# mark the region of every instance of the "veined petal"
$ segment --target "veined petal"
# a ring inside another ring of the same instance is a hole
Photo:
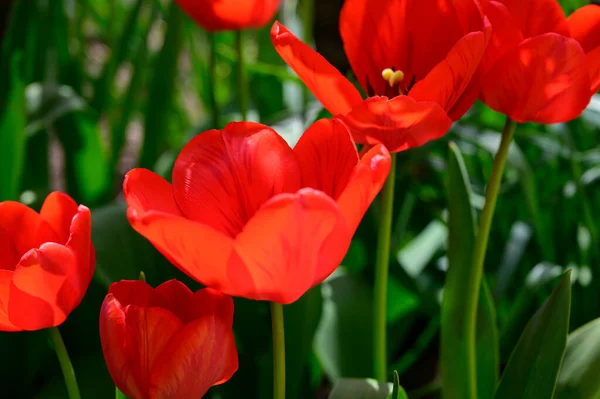
[[[227,263],[233,248],[233,240],[209,226],[174,215],[156,211],[151,211],[145,214],[140,214],[133,209],[129,209],[127,213],[128,218],[133,228],[147,239],[172,263],[178,268],[192,278],[207,286],[226,292],[229,282]]]
[[[588,53],[597,48],[600,47],[600,5],[596,4],[589,4],[578,9],[573,13],[567,19],[572,37],[580,43],[584,51]]]
[[[594,95],[600,88],[600,46],[594,50],[586,54],[586,61],[588,68],[591,80],[591,91]]]
[[[302,186],[319,190],[336,200],[345,188],[352,173],[358,161],[358,153],[347,128],[338,121],[327,119],[321,119],[310,126],[300,139],[294,148],[294,152],[297,156],[302,174]]]
[[[7,311],[9,298],[10,287],[13,274],[13,271],[6,270],[0,268],[0,331],[18,331],[21,329],[14,325],[9,319]]]
[[[364,101],[349,113],[338,117],[348,127],[356,142],[363,144],[383,144],[391,152],[397,152],[422,145],[445,134],[449,129],[452,123],[441,107],[436,103],[430,102],[418,102],[408,96],[399,96],[389,100],[384,97],[372,97]]]
[[[486,15],[492,26],[492,34],[481,63],[481,69],[484,74],[492,67],[495,62],[512,49],[518,46],[524,40],[524,36],[513,17],[510,14],[505,5],[497,1],[490,1],[484,4]]]
[[[103,352],[109,372],[115,384],[123,393],[132,398],[149,398],[151,374],[164,350],[172,339],[185,326],[177,317],[167,310],[159,307],[146,308],[133,305],[123,306],[116,300],[112,294],[108,294],[102,305],[100,319],[100,333]]]
[[[213,130],[202,133],[191,140],[183,149],[176,160],[173,172],[173,188],[176,202],[184,215],[188,218],[209,226],[231,237],[235,237],[260,206],[270,198],[280,193],[296,191],[300,185],[300,172],[296,158],[287,143],[272,129],[262,124],[250,122],[231,122],[221,131]]]
[[[172,186],[164,178],[149,170],[140,168],[136,168],[128,172],[125,177],[123,185],[124,196],[128,206],[136,214],[143,214],[152,211],[157,211],[178,216],[183,216],[175,201],[173,190]]]
[[[231,327],[226,320],[216,317],[206,316],[193,321],[188,324],[176,335],[172,339],[163,352],[152,373],[149,399],[176,398],[201,398],[211,386],[227,381],[238,370],[238,360],[234,337]]]
[[[7,310],[10,321],[15,325],[25,330],[36,330],[56,326],[62,323],[70,312],[72,303],[80,298],[73,298],[76,294],[68,281],[69,274],[76,272],[77,268],[76,258],[70,250],[63,246],[55,243],[45,243],[38,249],[33,249],[23,256],[13,275],[10,290],[10,297]]]
[[[550,33],[525,40],[517,47],[504,55],[485,76],[482,91],[482,99],[490,108],[503,113],[518,122],[535,122],[547,124],[565,122],[579,116],[590,100],[590,79],[584,53],[577,41],[554,33]]]
[[[41,209],[40,214],[41,218],[47,222],[52,227],[58,238],[58,243],[64,245],[69,238],[72,220],[74,216],[78,213],[78,207],[71,197],[61,192],[53,192],[48,195],[45,200]]]
[[[243,231],[235,240],[235,250],[229,262],[229,274],[232,284],[231,289],[223,292],[231,295],[286,304],[296,301],[309,289],[320,282],[316,276],[327,276],[335,270],[345,255],[351,241],[351,232],[344,217],[333,200],[323,193],[306,187],[294,194],[282,194],[275,197],[263,206],[249,222]]]
[[[295,36],[282,24],[276,21],[271,30],[271,39],[275,48],[284,61],[292,68],[309,89],[328,111],[334,115],[346,112],[362,100],[360,93],[344,76],[323,57]]]
[[[337,203],[348,224],[353,234],[358,226],[368,208],[383,186],[390,170],[391,164],[391,158],[387,149],[382,144],[376,145],[363,155],[359,163],[356,165],[344,190],[338,198]]]
[[[519,0],[495,0],[505,5],[512,17],[523,34],[525,38],[530,38],[547,33],[555,33],[569,37],[569,27],[565,16],[560,4],[557,0],[529,0],[525,1]]]
[[[432,69],[423,80],[417,82],[407,95],[419,102],[429,101],[437,103],[449,115],[469,85],[479,66],[480,61],[485,51],[487,44],[487,39],[484,32],[472,32],[460,39],[448,54],[446,58]],[[476,100],[476,96],[471,96],[469,104],[461,104],[461,112],[452,115],[452,119],[456,120],[460,118]]]

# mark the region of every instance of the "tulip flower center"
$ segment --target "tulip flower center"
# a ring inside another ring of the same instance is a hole
[[[397,85],[398,95],[406,95],[415,82],[415,77],[413,76],[412,80],[408,86],[400,84],[404,80],[405,76],[404,72],[400,70],[395,70],[391,68],[386,68],[381,73],[382,77],[385,81],[389,83],[390,88],[394,88]]]

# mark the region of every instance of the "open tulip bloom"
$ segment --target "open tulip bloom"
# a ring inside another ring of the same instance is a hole
[[[233,302],[232,298],[208,288],[193,293],[180,281],[170,280],[154,289],[142,281],[122,281],[111,285],[100,312],[100,335],[106,364],[116,386],[131,399],[200,398],[213,386],[228,381],[238,368],[238,357],[232,330],[233,316]]]
[[[479,66],[491,33],[491,26],[482,13],[477,0],[383,0],[375,2],[367,0],[346,0],[340,16],[340,29],[345,51],[358,82],[369,97],[364,101],[358,90],[327,61],[276,21],[272,28],[271,35],[274,46],[283,59],[297,74],[328,111],[339,116],[350,129],[356,142],[363,144],[383,143],[392,153],[421,145],[446,133],[453,121],[458,119],[474,104],[479,92]]]
[[[152,242],[172,263],[200,283],[230,295],[285,304],[293,302],[332,273],[345,256],[352,237],[363,215],[385,181],[390,169],[390,155],[382,145],[375,146],[360,159],[349,133],[340,121],[322,119],[312,125],[303,135],[293,149],[273,130],[261,124],[248,122],[230,123],[222,131],[212,130],[199,134],[184,147],[175,162],[171,184],[161,177],[145,169],[134,169],[127,174],[124,184],[124,194],[129,207],[127,214],[132,227]]]
[[[91,218],[89,209],[83,205],[78,206],[67,194],[55,192],[48,195],[39,214],[21,203],[9,201],[0,203],[0,331],[37,330],[57,326],[63,323],[72,310],[79,305],[89,285],[94,271],[95,257],[91,241]]]
[[[491,108],[518,122],[559,123],[578,117],[588,104],[592,95],[600,89],[600,5],[588,5],[580,8],[566,19],[560,4],[555,0],[497,0],[486,3],[485,11],[493,26],[493,35],[483,62],[485,73],[481,99]]]

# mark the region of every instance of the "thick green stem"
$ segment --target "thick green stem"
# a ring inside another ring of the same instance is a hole
[[[392,154],[392,161],[390,173],[381,192],[381,205],[375,268],[374,306],[373,313],[373,345],[374,377],[379,381],[387,381],[387,344],[386,329],[388,272],[389,266],[391,237],[393,213],[393,203],[395,182],[396,154]]]
[[[60,333],[58,327],[49,328],[49,333],[62,370],[68,393],[70,399],[80,399],[80,394],[75,375],[70,359]]]
[[[217,58],[216,41],[216,37],[214,33],[209,33],[209,67],[208,65],[209,73],[209,85],[210,107],[211,107],[213,128],[218,129],[220,128],[220,112],[216,97],[216,81],[217,83],[216,70],[217,63],[216,58]]]
[[[273,399],[285,399],[285,350],[284,327],[283,309],[282,305],[272,302],[271,305],[272,332],[273,340]]]
[[[237,73],[239,89],[238,92],[240,104],[240,111],[242,116],[242,120],[246,120],[248,111],[248,87],[246,75],[245,61],[244,57],[243,40],[243,31],[240,30],[236,32],[236,51],[238,56]]]
[[[466,317],[466,329],[465,334],[467,343],[471,356],[470,360],[471,364],[467,371],[471,374],[469,379],[473,386],[472,392],[476,392],[476,383],[477,379],[475,362],[476,344],[475,340],[476,334],[477,308],[479,301],[481,282],[483,274],[485,256],[490,232],[503,174],[508,155],[510,145],[513,139],[516,123],[510,119],[508,117],[502,134],[500,145],[494,160],[491,175],[486,189],[485,204],[479,220],[479,226],[476,235],[472,257],[473,279],[469,282],[469,286],[467,292],[470,297],[466,302],[469,309],[465,309]]]

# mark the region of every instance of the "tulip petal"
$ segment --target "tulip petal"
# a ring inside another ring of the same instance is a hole
[[[510,50],[517,47],[524,39],[523,34],[505,6],[497,1],[490,1],[485,3],[485,8],[486,16],[493,27],[491,37],[487,47],[483,58],[481,62],[481,68],[485,73],[492,67],[494,63]]]
[[[133,228],[147,239],[172,263],[178,268],[192,278],[207,286],[224,291],[223,287],[228,284],[227,263],[233,247],[233,240],[208,226],[177,216],[161,212],[152,211],[142,214],[130,208],[127,215]]]
[[[163,303],[160,297],[150,285],[143,281],[137,280],[123,280],[111,284],[108,293],[110,294],[124,307],[129,305],[133,305],[141,307],[162,307]]]
[[[271,30],[271,39],[275,48],[284,61],[292,68],[308,88],[323,105],[326,109],[334,115],[347,112],[355,105],[362,100],[360,93],[344,76],[323,57],[295,36],[282,24],[276,21]]]
[[[600,88],[600,47],[599,47],[585,55],[586,57],[587,65],[589,70],[591,81],[591,91],[594,95]]]
[[[552,33],[526,40],[503,56],[485,76],[482,91],[482,99],[491,109],[504,113],[517,122],[560,123],[578,117],[589,102],[591,85],[584,53],[576,40]]]
[[[142,214],[152,210],[180,216],[182,215],[175,201],[173,190],[172,186],[163,178],[155,173],[143,168],[137,168],[128,172],[125,177],[123,185],[123,190],[125,199],[129,208],[134,210],[138,213]]]
[[[81,299],[77,294],[68,279],[71,274],[77,273],[77,266],[76,259],[72,252],[64,246],[54,243],[45,243],[38,249],[33,249],[23,256],[14,273],[11,284],[8,311],[9,319],[14,325],[26,330],[36,330],[61,324],[72,309],[73,302]]]
[[[382,188],[389,173],[391,165],[391,158],[387,149],[382,145],[376,145],[367,152],[361,159],[354,169],[347,185],[337,201],[338,206],[345,218],[353,234],[358,226],[362,218],[373,200]]]
[[[316,276],[327,276],[335,270],[343,258],[350,244],[351,234],[344,218],[334,201],[323,193],[306,187],[294,194],[282,194],[275,197],[265,204],[248,223],[243,232],[235,239],[235,250],[229,262],[229,276],[231,280],[231,287],[223,292],[231,295],[286,304],[293,302],[319,281],[315,281]]]
[[[177,280],[173,279],[159,285],[154,291],[155,296],[160,297],[161,306],[169,310],[178,317],[186,324],[195,319],[195,312],[197,307],[210,306],[209,304],[204,304],[197,306],[192,306],[194,303],[194,293],[184,284]]]
[[[57,242],[64,245],[69,238],[72,220],[74,216],[78,213],[78,207],[71,197],[61,192],[51,192],[46,198],[41,209],[40,214],[41,218],[47,222],[52,227],[58,238]]]
[[[466,104],[459,100],[469,85],[479,65],[487,44],[486,35],[482,32],[472,32],[460,39],[448,54],[446,58],[432,69],[425,78],[417,82],[408,95],[418,102],[430,101],[439,104],[453,121],[461,118],[476,100],[478,90],[471,90],[472,94]],[[461,107],[455,108],[458,102]]]
[[[273,18],[279,7],[280,0],[247,0],[243,1],[235,0],[212,0],[206,1],[184,0],[176,0],[180,7],[195,21],[202,27],[210,32],[229,30],[238,30],[263,27]]]
[[[11,280],[12,280],[13,273],[12,271],[0,269],[0,331],[17,331],[21,329],[13,325],[9,319],[7,311],[9,296]]]
[[[201,134],[192,139],[183,149],[176,160],[173,172],[173,188],[176,201],[184,215],[188,218],[209,226],[231,237],[235,237],[260,206],[270,198],[279,193],[296,191],[300,185],[300,173],[297,160],[288,144],[272,129],[262,124],[250,122],[234,122],[228,124],[223,131],[213,130]]]
[[[64,303],[65,309],[74,309],[79,304],[86,292],[93,276],[95,267],[95,255],[94,248],[91,241],[91,215],[90,210],[81,204],[77,209],[77,213],[73,216],[69,231],[70,232],[66,246],[74,255],[76,259],[76,269],[71,270],[67,277],[70,283],[65,289],[74,288],[74,293],[67,295],[61,295],[62,298],[69,298],[68,302]]]
[[[529,0],[525,1],[519,0],[496,0],[505,6],[523,34],[525,38],[530,38],[547,33],[555,33],[569,37],[569,27],[563,11],[559,2],[555,0]]]
[[[355,141],[362,144],[383,144],[391,152],[397,152],[419,146],[444,135],[449,129],[452,123],[441,107],[437,103],[429,102],[418,102],[408,96],[399,96],[389,100],[384,97],[371,97],[364,101],[347,114],[339,117],[349,129]]]
[[[588,53],[600,46],[600,5],[596,4],[589,4],[578,9],[570,15],[567,19],[572,37],[580,43],[584,51]]]
[[[170,341],[152,372],[149,399],[174,398],[201,398],[208,390],[212,386],[229,380],[238,368],[238,360],[233,333],[228,323],[217,316],[217,315],[203,317],[188,324]],[[194,377],[190,378],[190,372]]]
[[[148,398],[151,381],[152,370],[156,367],[161,354],[173,338],[183,327],[181,320],[167,310],[159,307],[145,308],[134,305],[123,306],[116,300],[112,294],[108,294],[101,307],[100,324],[100,333],[103,352],[109,372],[116,386],[127,396],[133,398]]]
[[[46,242],[57,242],[58,238],[49,224],[40,217],[40,215],[30,208],[17,202],[6,201],[0,203],[0,230],[3,234],[5,239],[8,237],[12,242],[13,248],[19,258],[28,251],[33,248],[37,248]],[[16,263],[10,268],[14,269]]]
[[[358,161],[358,154],[350,134],[344,125],[334,120],[322,119],[311,125],[301,137],[294,149],[298,159],[302,173],[302,186],[319,190],[336,200],[344,189],[352,172]]]

